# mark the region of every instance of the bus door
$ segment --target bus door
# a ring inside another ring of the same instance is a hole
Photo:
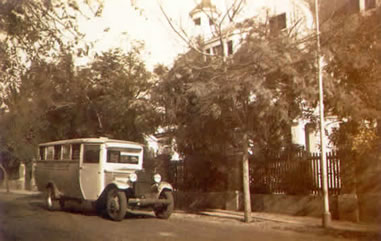
[[[81,187],[84,199],[89,200],[95,200],[99,197],[101,190],[101,186],[102,182],[101,178],[103,177],[101,174],[101,145],[97,144],[83,144],[83,156],[81,165],[80,170],[80,179]]]

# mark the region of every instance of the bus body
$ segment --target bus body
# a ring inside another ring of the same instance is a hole
[[[39,190],[46,192],[46,200],[48,209],[53,209],[53,203],[57,200],[62,208],[66,199],[71,199],[93,201],[98,207],[106,209],[108,214],[111,219],[119,221],[123,219],[127,208],[140,207],[152,207],[157,217],[164,218],[168,218],[173,210],[173,203],[172,186],[168,183],[161,181],[161,176],[155,173],[149,193],[137,192],[139,186],[139,182],[137,172],[141,171],[143,166],[143,145],[134,142],[111,139],[100,137],[102,138],[83,138],[50,142],[40,144],[38,150],[38,157],[35,174],[36,184]]]

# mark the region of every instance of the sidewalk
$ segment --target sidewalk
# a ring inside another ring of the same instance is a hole
[[[10,189],[8,193],[14,194],[27,195],[37,195],[42,193],[38,191],[22,190],[14,189]],[[3,193],[7,193],[6,189],[4,188],[0,188],[0,194]]]
[[[299,227],[322,228],[322,219],[313,217],[299,216],[293,216],[281,214],[271,213],[255,212],[251,214],[253,222],[268,221],[281,224],[287,224],[295,226],[293,227]],[[332,220],[329,230],[344,231],[352,232],[371,233],[381,233],[381,226],[376,224],[372,224],[356,223],[346,221]],[[196,212],[196,214],[227,219],[233,219],[243,221],[244,213],[239,211],[221,210],[204,210],[202,211]]]

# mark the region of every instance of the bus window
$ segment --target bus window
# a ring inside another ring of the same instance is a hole
[[[80,156],[80,144],[72,144],[72,158],[70,159],[74,160],[78,160]]]
[[[62,159],[65,160],[69,160],[70,158],[70,145],[68,144],[64,145],[62,147]]]
[[[120,163],[121,163],[138,164],[139,158],[139,157],[135,155],[131,155],[126,153],[121,152]]]
[[[54,148],[54,160],[60,160],[61,158],[61,145],[55,145]]]
[[[100,146],[98,145],[85,145],[84,148],[84,157],[83,162],[86,163],[99,163],[100,151]]]
[[[45,147],[40,146],[42,147],[39,148],[40,160],[45,160]]]
[[[112,163],[117,163],[119,162],[120,152],[118,151],[108,151],[107,160],[107,162]]]
[[[108,152],[107,153],[107,162],[111,163],[115,163],[134,164],[138,164],[139,162],[139,155],[136,155],[142,151],[141,149],[129,148],[109,148]]]
[[[54,146],[48,146],[47,149],[47,155],[46,159],[49,160],[53,160],[54,158]]]

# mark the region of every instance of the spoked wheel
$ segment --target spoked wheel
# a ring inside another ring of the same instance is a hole
[[[111,219],[115,221],[119,221],[123,220],[126,214],[127,204],[127,199],[125,193],[122,191],[114,188],[107,192],[107,204],[106,206],[107,214]]]
[[[168,219],[172,213],[174,209],[174,202],[173,195],[171,191],[164,191],[160,194],[159,199],[165,199],[170,202],[169,203],[168,205],[162,205],[154,209],[154,214],[155,212],[156,217],[163,219]]]

